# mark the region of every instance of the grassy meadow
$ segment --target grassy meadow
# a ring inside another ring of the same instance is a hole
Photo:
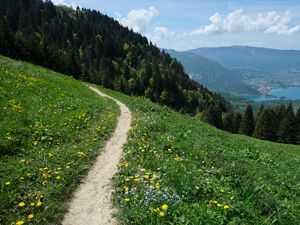
[[[295,225],[300,223],[300,147],[268,142],[240,135],[234,135],[217,129],[194,118],[177,113],[165,107],[160,107],[143,98],[128,97],[108,90],[103,90],[111,95],[120,99],[130,107],[133,113],[133,123],[128,142],[125,148],[124,159],[119,165],[120,169],[115,178],[115,186],[114,201],[119,210],[116,215],[121,224],[149,225],[170,224],[190,225],[241,224],[250,225],[274,224]]]
[[[98,96],[82,83],[71,78],[30,64],[12,60],[4,57],[0,57],[0,224],[6,225],[11,224],[58,224],[66,210],[71,191],[79,184],[80,180],[91,166],[101,147],[110,136],[115,127],[116,119],[119,114],[119,109],[112,101]]]

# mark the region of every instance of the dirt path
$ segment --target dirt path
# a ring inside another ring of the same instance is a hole
[[[112,216],[113,211],[111,199],[112,188],[111,185],[111,179],[117,171],[117,165],[121,159],[122,151],[122,147],[125,143],[127,138],[127,134],[129,130],[131,121],[131,113],[127,106],[115,99],[104,94],[95,88],[89,86],[91,90],[102,96],[109,98],[115,101],[118,105],[120,107],[121,113],[118,119],[117,127],[112,136],[99,156],[83,182],[76,191],[70,204],[69,211],[65,216],[62,223],[64,225],[107,225],[116,224]]]

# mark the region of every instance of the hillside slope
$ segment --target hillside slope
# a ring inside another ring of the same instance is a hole
[[[280,224],[298,224],[300,217],[299,211],[300,191],[300,150],[299,146],[272,143],[240,135],[235,135],[218,130],[211,126],[201,122],[197,119],[179,114],[169,109],[155,105],[146,99],[127,97],[121,94],[106,90],[107,93],[120,99],[128,105],[133,113],[133,125],[125,151],[124,161],[120,165],[120,170],[115,179],[116,188],[115,201],[119,209],[118,216],[121,224],[151,225],[164,224]]]
[[[242,81],[240,76],[233,73],[229,70],[220,64],[199,55],[193,53],[185,52],[179,52],[172,50],[166,50],[171,56],[175,58],[182,63],[186,73],[188,73],[192,79],[207,87],[211,90],[218,91],[234,93],[238,94],[259,95],[260,93],[256,90],[247,85]]]
[[[79,183],[83,175],[88,171],[99,151],[114,129],[119,111],[116,105],[110,100],[98,96],[82,83],[71,78],[27,63],[19,62],[0,56],[0,203],[0,224],[15,224],[22,221],[26,224],[58,224],[67,207],[67,203],[73,190]]]
[[[217,107],[223,111],[227,111],[226,101],[219,95],[208,90],[188,77],[179,63],[168,55],[163,53],[143,36],[122,26],[115,20],[95,10],[77,8],[76,10],[63,6],[54,6],[51,1],[35,0],[0,0],[0,54],[34,63],[91,83],[100,84],[106,87],[131,95],[145,96],[158,103],[169,106],[181,112],[194,114],[198,111],[202,111],[209,106]]]

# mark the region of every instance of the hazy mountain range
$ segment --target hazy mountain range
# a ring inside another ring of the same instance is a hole
[[[178,59],[182,64],[189,75],[195,80],[201,83],[211,89],[217,91],[224,91],[236,94],[244,95],[245,94],[250,95],[267,94],[271,89],[290,86],[296,86],[300,85],[300,51],[294,50],[281,50],[243,46],[233,46],[229,47],[199,48],[183,52],[177,52],[173,50],[166,50],[170,55]]]

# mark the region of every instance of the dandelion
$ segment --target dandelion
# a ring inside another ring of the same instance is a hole
[[[217,206],[220,207],[223,205],[219,203],[218,202]]]
[[[61,176],[57,176],[56,179],[59,180],[61,179]]]
[[[38,207],[42,206],[43,203],[40,201],[38,201],[36,205]]]
[[[156,183],[155,187],[156,189],[160,189],[160,184],[158,183]]]
[[[228,205],[224,205],[224,209],[229,209],[231,207]]]
[[[169,208],[170,207],[166,204],[163,204],[162,207],[163,210],[168,210]]]
[[[24,207],[26,204],[23,202],[21,202],[17,205],[20,207]]]
[[[16,225],[23,225],[24,223],[24,221],[18,221],[17,220]]]
[[[9,181],[4,184],[7,186],[11,184],[12,183]]]
[[[27,217],[29,218],[27,219],[33,219],[34,217],[34,215],[33,214],[29,214]]]
[[[160,208],[156,208],[152,210],[154,210],[154,212],[158,212],[156,213],[160,212]]]
[[[34,207],[36,205],[34,204],[36,203],[32,202],[31,201],[30,206]]]
[[[159,216],[164,217],[165,215],[165,213],[161,211],[159,212]]]

